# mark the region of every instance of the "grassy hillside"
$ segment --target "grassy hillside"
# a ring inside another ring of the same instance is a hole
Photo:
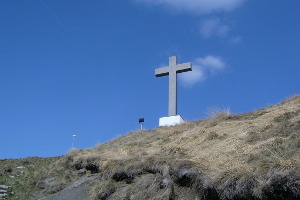
[[[17,160],[0,160],[0,184],[12,185],[9,199],[35,199],[66,190],[71,183],[81,186],[79,180],[88,180],[88,192],[89,199],[197,199],[300,199],[300,95],[286,100],[279,104],[252,112],[238,115],[220,114],[209,119],[186,123],[171,127],[160,127],[153,130],[131,132],[112,141],[90,149],[74,150],[62,157],[44,159],[40,158],[32,158]],[[16,166],[25,166],[21,169],[17,169]],[[6,172],[10,168],[14,171]]]

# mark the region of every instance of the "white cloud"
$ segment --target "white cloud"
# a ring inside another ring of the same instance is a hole
[[[161,6],[173,11],[199,15],[211,15],[216,13],[233,11],[248,0],[131,0],[133,1],[146,4],[152,6]],[[230,44],[236,44],[242,40],[239,38],[230,39],[229,34],[232,28],[228,24],[224,24],[219,18],[215,18],[205,20],[200,23],[199,32],[205,39],[212,37],[217,37],[229,40]]]
[[[201,22],[200,25],[200,33],[204,38],[208,38],[214,36],[223,37],[227,36],[230,30],[230,28],[229,26],[222,23],[221,22],[220,20],[216,18],[211,18],[213,19],[208,19]]]
[[[242,4],[245,0],[136,0],[134,1],[141,2],[142,2],[150,4],[167,6],[168,7],[179,11],[183,11],[190,12],[196,14],[206,14],[214,12],[225,11],[231,11],[233,10]]]
[[[215,71],[223,69],[225,67],[225,63],[221,57],[213,56],[209,55],[204,58],[197,58],[195,62],[198,64],[211,71],[211,72],[215,72]]]
[[[205,76],[204,69],[200,66],[196,64],[192,66],[192,71],[185,73],[180,74],[179,76],[179,80],[185,85],[189,86],[193,85],[198,82],[205,80]]]
[[[191,86],[199,82],[203,81],[211,75],[215,74],[217,72],[222,70],[226,67],[226,63],[224,61],[221,57],[209,55],[203,58],[198,58],[194,59],[194,62],[192,62],[193,66],[192,67],[192,71],[190,72],[183,73],[179,74],[179,80],[186,86]]]

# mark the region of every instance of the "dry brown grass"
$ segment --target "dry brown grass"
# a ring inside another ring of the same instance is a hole
[[[96,147],[92,149],[84,150],[79,153],[69,153],[74,156],[74,163],[80,160],[84,162],[90,158],[95,158],[97,165],[103,172],[102,176],[106,181],[113,180],[117,182],[136,180],[150,173],[170,179],[173,185],[180,186],[180,182],[176,178],[180,172],[180,168],[173,161],[182,161],[181,165],[185,165],[184,170],[193,172],[193,175],[197,174],[195,180],[185,177],[184,183],[178,190],[171,192],[165,192],[170,196],[180,196],[181,187],[187,184],[192,188],[197,188],[199,198],[204,195],[203,190],[217,193],[219,199],[229,199],[240,197],[263,198],[263,189],[268,182],[266,176],[277,171],[293,171],[299,177],[300,163],[299,159],[300,133],[300,96],[286,100],[280,104],[250,113],[239,115],[218,115],[209,119],[180,125],[172,127],[160,127],[152,131],[142,131],[132,132],[113,141]],[[299,189],[299,183],[297,182],[295,188]],[[129,196],[135,195],[130,193]]]
[[[48,177],[63,177],[60,184],[66,184],[76,179],[80,176],[97,176],[91,190],[91,199],[272,199],[296,199],[300,197],[300,96],[295,96],[277,105],[258,110],[251,113],[236,115],[221,114],[206,120],[186,123],[171,127],[160,127],[150,131],[139,131],[131,132],[112,141],[90,149],[78,150],[74,149],[69,153],[56,161],[48,172]]]

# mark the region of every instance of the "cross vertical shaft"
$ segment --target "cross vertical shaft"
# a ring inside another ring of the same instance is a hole
[[[168,114],[169,116],[173,116],[177,115],[177,75],[175,66],[177,65],[177,60],[176,56],[173,56],[169,58],[169,65],[170,69],[169,74],[169,105]]]
[[[155,72],[156,77],[159,77],[169,75],[169,107],[168,114],[169,116],[173,116],[177,115],[177,73],[185,72],[190,71],[192,70],[192,66],[191,63],[189,63],[177,64],[177,57],[175,56],[171,56],[173,57],[169,57],[169,66],[156,69]]]

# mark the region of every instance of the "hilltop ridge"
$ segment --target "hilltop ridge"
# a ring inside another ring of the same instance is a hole
[[[220,113],[216,116],[209,119],[186,123],[171,127],[159,127],[153,130],[135,131],[119,137],[114,140],[89,149],[74,149],[64,156],[53,158],[31,158],[15,160],[0,160],[0,184],[12,185],[9,199],[42,199],[46,200],[57,199],[137,199],[257,199],[300,199],[300,96],[294,96],[276,105],[243,114],[232,114]],[[20,165],[24,166],[23,170],[15,168]],[[12,168],[12,173],[6,170]]]

